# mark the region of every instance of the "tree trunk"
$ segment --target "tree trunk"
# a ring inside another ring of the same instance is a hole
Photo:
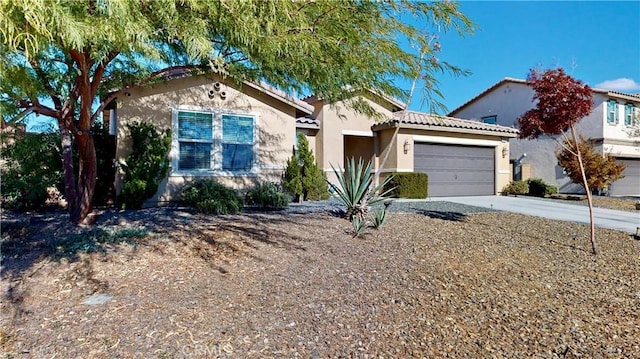
[[[63,121],[58,121],[61,135],[62,156],[64,187],[64,193],[70,217],[70,221],[74,223],[78,221],[74,216],[74,209],[77,196],[76,187],[73,158],[73,144],[71,134],[68,128],[64,125]]]
[[[598,253],[596,244],[595,239],[595,227],[593,211],[593,205],[591,192],[588,183],[586,176],[579,145],[574,126],[572,124],[571,129],[572,135],[574,142],[576,151],[576,155],[578,160],[580,170],[582,175],[583,185],[585,189],[587,197],[590,217],[590,236],[592,251],[594,255]]]
[[[72,219],[77,224],[90,224],[86,217],[92,212],[93,196],[95,189],[97,173],[97,162],[93,136],[88,130],[76,136],[76,140],[79,158],[79,170],[77,190],[77,194],[74,208],[72,212]]]

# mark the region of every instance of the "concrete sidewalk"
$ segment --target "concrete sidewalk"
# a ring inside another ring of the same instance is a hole
[[[565,221],[569,221],[589,224],[589,211],[587,206],[578,205],[528,197],[490,196],[474,196],[472,197],[438,197],[427,199],[427,201],[445,201],[517,213]],[[597,227],[607,228],[619,230],[634,234],[640,226],[640,212],[631,212],[599,208],[594,208],[594,215],[595,223]]]

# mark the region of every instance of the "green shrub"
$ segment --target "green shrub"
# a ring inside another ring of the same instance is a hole
[[[142,122],[135,122],[126,125],[131,136],[133,152],[126,158],[125,162],[120,164],[124,170],[123,187],[119,198],[122,205],[127,209],[140,209],[145,200],[150,198],[157,192],[159,184],[167,174],[169,166],[168,154],[171,141],[171,135],[169,130],[161,131],[151,124]]]
[[[30,133],[13,138],[14,142],[9,144],[9,137],[2,136],[2,146],[6,146],[2,151],[2,158],[5,162],[2,167],[0,185],[3,207],[20,211],[33,210],[43,207],[49,198],[48,188],[55,188],[62,192],[63,184],[62,164],[60,148],[60,135],[56,132],[48,133]]]
[[[288,194],[283,192],[279,186],[274,183],[262,183],[248,191],[245,197],[245,204],[257,206],[263,209],[278,209],[286,207],[292,199]]]
[[[317,166],[315,158],[309,146],[308,140],[304,134],[298,133],[298,149],[287,162],[287,167],[283,176],[283,184],[285,189],[298,199],[310,200],[311,201],[328,199],[330,196],[328,189],[328,184],[323,170]]]
[[[545,197],[547,184],[540,178],[531,178],[526,181],[529,187],[528,194],[532,196],[543,197]]]
[[[531,178],[526,181],[529,187],[528,194],[532,196],[543,197],[551,195],[556,194],[558,191],[557,187],[546,183],[540,178]]]
[[[390,190],[389,197],[402,198],[412,198],[423,199],[428,196],[428,175],[425,173],[396,173],[398,172],[392,174],[391,179],[385,188],[385,190]]]
[[[529,192],[529,186],[527,182],[525,181],[513,181],[503,188],[502,193],[505,195],[521,195],[528,194]]]
[[[203,179],[187,185],[181,194],[182,198],[188,206],[195,208],[200,212],[207,214],[234,214],[240,211],[243,206],[243,200],[235,190],[228,188],[214,180],[210,179]]]

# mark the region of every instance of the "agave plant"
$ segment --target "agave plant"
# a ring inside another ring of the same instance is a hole
[[[347,159],[344,171],[338,171],[332,164],[332,168],[338,179],[338,186],[334,186],[335,191],[346,208],[345,217],[351,222],[355,216],[362,221],[366,220],[368,216],[370,206],[387,203],[392,199],[386,197],[394,188],[389,189],[380,194],[377,193],[392,179],[388,177],[376,186],[373,182],[374,178],[371,160],[365,165],[361,157],[356,164],[354,157]]]

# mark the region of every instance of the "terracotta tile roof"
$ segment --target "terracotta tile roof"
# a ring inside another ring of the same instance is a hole
[[[299,128],[304,128],[319,129],[319,123],[316,119],[309,117],[300,117],[296,119],[296,127]]]
[[[477,121],[461,119],[457,118],[424,113],[412,111],[407,111],[405,116],[404,111],[400,111],[393,114],[393,120],[388,121],[381,124],[388,124],[391,122],[428,128],[433,129],[444,128],[463,130],[461,132],[472,131],[490,132],[511,135],[517,135],[519,131],[517,129],[498,125],[487,124]]]

